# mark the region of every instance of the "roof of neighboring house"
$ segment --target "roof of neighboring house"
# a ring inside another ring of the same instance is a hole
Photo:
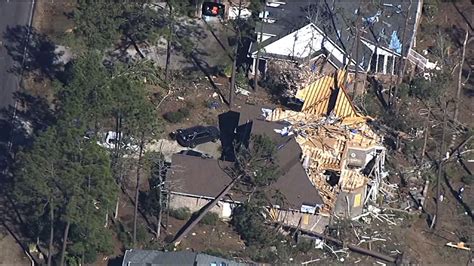
[[[386,48],[395,53],[407,55],[408,51],[407,47],[411,46],[413,42],[413,37],[416,30],[417,17],[421,12],[421,0],[406,1],[402,0],[392,0],[385,3],[363,0],[355,1],[340,0],[328,1],[288,0],[285,5],[273,8],[266,7],[270,18],[275,19],[274,23],[263,23],[263,32],[277,35],[263,42],[263,48],[274,42],[282,44],[281,39],[287,36],[292,36],[295,31],[312,22],[339,47],[348,54],[353,54],[352,58],[355,59],[355,34],[354,25],[357,20],[361,22],[359,35],[370,43],[375,44],[380,47]],[[363,69],[367,69],[374,47],[362,42],[359,45],[358,61]],[[252,46],[251,53],[256,51],[255,45]],[[256,27],[256,31],[260,32],[261,27]],[[277,53],[276,58],[281,54]],[[267,57],[273,55],[269,53]]]
[[[172,252],[166,252],[153,250],[149,250],[129,249],[131,250],[126,250],[122,264],[124,266],[142,266],[175,265],[211,265],[212,262],[217,265],[221,265],[221,263],[225,263],[227,265],[247,265],[242,263],[238,263],[233,261],[205,254],[186,251]]]
[[[346,63],[347,58],[343,50],[331,40],[327,38],[322,30],[312,23],[306,25],[287,35],[272,37],[261,43],[261,56],[281,59],[296,60],[302,60],[314,57],[321,53],[325,54],[329,54],[328,58],[332,64],[339,67],[343,67]],[[258,49],[255,44],[251,48],[250,52],[254,57]]]

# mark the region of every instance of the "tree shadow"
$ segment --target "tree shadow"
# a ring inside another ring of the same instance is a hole
[[[474,215],[469,205],[465,203],[461,197],[459,197],[458,191],[453,188],[450,182],[448,175],[445,173],[443,176],[446,184],[449,189],[449,190],[453,196],[463,208],[469,217],[471,217],[471,220],[474,221]]]
[[[456,1],[452,1],[452,3],[456,10],[459,14],[464,20],[469,27],[472,32],[474,29],[471,23],[472,23],[468,17],[466,17],[466,16],[460,9],[456,3]],[[471,15],[467,15],[472,18],[472,14]]]
[[[55,122],[55,117],[51,108],[47,100],[41,97],[34,96],[24,92],[15,92],[13,96],[16,103],[16,106],[8,106],[0,111],[0,186],[4,189],[12,184],[12,175],[11,171],[14,165],[15,157],[17,152],[31,145],[35,134],[42,131],[46,130],[48,126]]]
[[[28,225],[29,213],[33,211],[29,206],[21,206],[16,203],[14,199],[14,183],[15,179],[14,172],[15,155],[21,150],[29,146],[33,142],[34,132],[44,131],[50,123],[54,123],[54,117],[47,101],[40,97],[36,97],[23,92],[15,92],[14,99],[17,104],[0,110],[0,224],[7,229],[19,244],[33,259],[35,263],[39,263],[36,255],[30,253],[28,248],[23,245],[25,243],[34,243],[36,235],[32,232],[39,228]]]
[[[34,77],[41,80],[45,77],[51,79],[55,78],[58,73],[62,71],[63,64],[59,61],[64,52],[58,52],[54,43],[44,34],[40,33],[33,27],[23,26],[18,25],[13,27],[7,27],[5,32],[3,34],[5,45],[9,55],[15,62],[15,66],[10,71],[22,75],[24,71],[37,74]]]

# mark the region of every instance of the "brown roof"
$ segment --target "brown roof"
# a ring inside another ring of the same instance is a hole
[[[272,122],[253,120],[252,134],[264,134],[272,138],[280,148],[277,153],[277,157],[282,176],[266,191],[272,191],[279,190],[285,197],[287,202],[291,208],[299,209],[303,203],[313,205],[322,204],[322,201],[317,190],[310,181],[300,162],[301,149],[293,137],[282,137],[273,131],[276,128],[282,128],[284,125]],[[225,172],[226,167],[232,166],[232,163],[184,155],[175,154],[172,158],[172,162],[173,166],[168,176],[168,180],[173,184],[172,191],[200,196],[214,197],[221,192],[231,179]],[[243,195],[237,195],[235,192],[229,196],[234,200],[239,201],[243,199]]]
[[[231,182],[231,178],[225,171],[226,167],[232,166],[232,163],[210,159],[205,159],[198,157],[180,154],[174,154],[172,157],[172,166],[168,173],[167,181],[170,181],[170,187],[172,191],[190,194],[199,196],[214,197],[220,192]]]

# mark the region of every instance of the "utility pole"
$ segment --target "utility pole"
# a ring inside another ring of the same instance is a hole
[[[442,162],[445,151],[444,152],[445,142],[446,133],[447,119],[447,115],[446,117],[447,112],[448,102],[445,102],[444,106],[443,115],[443,123],[442,136],[440,146],[440,150],[438,160],[437,182],[436,193],[436,208],[435,215],[433,219],[431,224],[430,229],[434,229],[439,219],[439,208],[441,196],[441,188],[440,184],[441,180],[442,170],[443,163]]]
[[[241,13],[242,5],[242,0],[239,0],[239,7],[237,19],[237,43],[234,50],[234,56],[232,68],[231,79],[229,91],[229,105],[232,110],[232,97],[233,91],[235,88],[235,79],[237,63],[238,52],[239,50],[239,45],[241,40],[240,25],[239,26]]]

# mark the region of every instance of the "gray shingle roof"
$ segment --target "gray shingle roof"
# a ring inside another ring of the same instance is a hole
[[[274,33],[280,33],[266,41],[263,45],[271,43],[311,22],[321,29],[325,34],[347,53],[355,56],[355,38],[354,23],[359,15],[364,27],[360,32],[360,36],[381,47],[395,49],[391,46],[392,36],[395,32],[402,45],[402,53],[406,55],[411,44],[414,31],[419,0],[398,0],[382,1],[378,3],[370,0],[287,0],[285,5],[274,8],[266,7],[270,18],[277,20],[272,24],[264,23],[263,32]],[[359,44],[359,62],[367,69],[371,51],[362,44]],[[251,45],[251,52],[255,51],[255,45]],[[260,27],[256,27],[256,32],[260,31]]]
[[[131,250],[126,250],[123,261],[122,266],[147,266],[170,265],[197,265],[201,266],[208,265],[223,265],[222,263],[229,266],[233,266],[248,265],[246,264],[240,263],[222,258],[217,257],[205,254],[186,251],[174,252],[168,252],[149,250],[129,249]]]

